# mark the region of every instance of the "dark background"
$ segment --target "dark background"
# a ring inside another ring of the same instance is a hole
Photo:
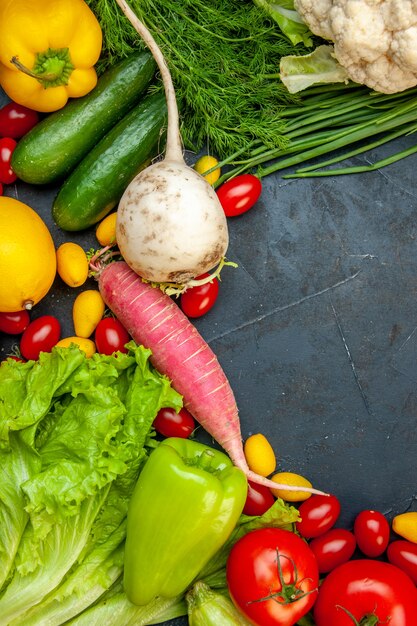
[[[230,240],[228,258],[238,264],[238,269],[224,268],[219,297],[214,309],[194,323],[218,357],[230,381],[239,407],[243,439],[259,431],[269,439],[277,456],[277,470],[298,472],[306,476],[316,487],[338,495],[343,509],[337,526],[349,527],[358,511],[371,507],[389,516],[417,508],[417,220],[417,189],[415,179],[416,155],[377,171],[347,176],[292,180],[277,174],[264,178],[262,197],[250,212],[229,220]],[[84,248],[97,247],[93,229],[80,233],[63,233],[52,223],[51,206],[57,187],[36,188],[20,182],[7,187],[4,193],[28,204],[41,214],[51,231],[56,246],[66,240],[79,242]],[[46,313],[57,315],[62,325],[62,336],[74,334],[71,315],[72,304],[79,290],[68,289],[58,277],[49,295],[32,311],[32,319]],[[350,164],[372,163],[416,141],[412,135],[350,160]],[[17,340],[0,334],[0,358],[5,358]],[[0,107],[7,101],[0,92]],[[183,619],[171,623],[185,624]]]

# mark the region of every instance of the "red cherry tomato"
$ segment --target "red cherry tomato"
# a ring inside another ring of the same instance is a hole
[[[17,143],[14,139],[8,137],[0,138],[0,182],[4,184],[10,184],[17,180],[17,176],[13,171],[11,167],[11,159],[12,155]]]
[[[0,185],[0,196],[3,195],[3,186],[1,182]]]
[[[13,335],[21,334],[26,329],[30,322],[30,317],[28,311],[24,310],[12,313],[0,312],[0,331],[8,334]]]
[[[40,352],[50,352],[54,346],[60,339],[61,327],[58,319],[53,316],[48,315],[44,315],[32,321],[24,331],[20,341],[20,351],[23,357],[28,360],[38,360]]]
[[[259,178],[251,174],[243,174],[229,180],[220,186],[216,191],[220,202],[227,217],[238,216],[252,208],[260,197],[262,189],[262,185]]]
[[[410,576],[416,586],[417,584],[417,544],[406,540],[395,540],[388,545],[387,552],[387,556],[388,560],[391,564],[395,565]]]
[[[39,114],[35,111],[24,106],[14,102],[10,102],[0,109],[0,136],[9,137],[16,139],[20,138],[35,126],[39,120]]]
[[[317,495],[313,495],[299,506],[299,510],[301,521],[296,523],[296,528],[303,537],[308,539],[322,535],[329,530],[336,522],[340,514],[341,506],[339,501],[334,495],[325,496]]]
[[[173,409],[168,407],[166,408],[162,408],[158,413],[153,423],[153,425],[156,431],[165,437],[175,437],[188,438],[193,432],[195,428],[195,421],[193,417],[185,408],[181,408],[178,413]]]
[[[188,288],[181,296],[180,301],[180,307],[187,316],[191,318],[196,318],[204,315],[213,307],[218,297],[219,289],[219,283],[217,278],[215,278],[211,281],[201,285]],[[209,273],[206,273],[196,278],[196,280],[208,277]]]
[[[97,351],[101,354],[110,355],[118,351],[125,353],[129,352],[125,346],[130,340],[130,336],[120,321],[115,318],[107,317],[100,320],[95,331],[95,342]]]
[[[257,516],[263,515],[274,503],[275,499],[270,489],[264,486],[248,481],[248,488],[247,497],[243,511],[244,515]]]
[[[358,514],[354,522],[353,531],[359,548],[363,554],[370,558],[374,558],[383,554],[388,546],[390,535],[390,526],[383,514],[377,511],[369,510],[364,510]]]
[[[389,563],[371,559],[354,559],[337,567],[325,577],[320,587],[318,597],[313,608],[314,623],[318,626],[354,626],[354,624],[374,624],[390,626],[417,626],[417,590],[408,576],[397,567]]]
[[[356,545],[355,537],[353,533],[344,529],[336,529],[334,528],[321,535],[311,540],[309,545],[316,557],[319,570],[321,574],[327,573],[343,563],[347,562],[351,558],[355,551]]]
[[[18,356],[14,355],[9,355],[6,359],[2,360],[0,364],[1,365],[2,365],[7,362],[8,359],[15,360],[13,361],[20,362],[25,362],[26,360]]]
[[[254,626],[291,626],[310,610],[317,597],[318,581],[318,570],[314,555],[305,541],[293,532],[277,528],[268,527],[250,531],[242,537],[233,545],[227,561],[226,572],[228,588],[233,602]]]

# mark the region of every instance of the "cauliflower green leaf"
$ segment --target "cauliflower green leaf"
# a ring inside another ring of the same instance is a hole
[[[280,76],[281,80],[290,93],[294,94],[307,88],[315,84],[349,82],[349,78],[345,68],[340,65],[333,55],[333,47],[329,45],[320,45],[312,52],[306,55],[299,56],[293,55],[282,57],[280,64]]]
[[[265,11],[278,25],[283,34],[288,38],[293,45],[302,44],[307,47],[313,46],[312,34],[308,27],[294,7],[294,0],[254,0],[254,3]]]

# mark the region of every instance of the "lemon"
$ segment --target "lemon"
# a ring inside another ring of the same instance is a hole
[[[14,312],[26,309],[30,309],[46,295],[52,286],[56,273],[56,254],[53,239],[46,225],[37,213],[27,205],[15,199],[7,197],[0,197],[0,312]]]

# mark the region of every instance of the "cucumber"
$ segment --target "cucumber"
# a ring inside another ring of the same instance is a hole
[[[12,167],[19,179],[32,184],[47,184],[63,180],[96,144],[139,100],[155,74],[156,64],[148,51],[134,53],[103,73],[94,89],[85,96],[71,100],[61,109],[51,114],[40,122],[26,135],[18,143],[12,155]]]
[[[75,231],[83,230],[95,224],[111,211],[119,201],[127,186],[140,170],[149,164],[149,160],[161,149],[161,133],[166,124],[167,110],[165,95],[162,91],[147,96],[118,123],[88,154],[65,181],[53,202],[52,215],[55,222],[62,230]]]

